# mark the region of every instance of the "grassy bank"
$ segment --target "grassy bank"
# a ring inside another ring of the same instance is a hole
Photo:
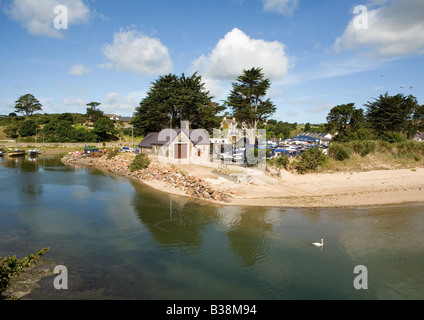
[[[276,168],[284,168],[291,171],[299,173],[318,172],[338,172],[382,170],[415,168],[424,166],[424,143],[415,142],[410,140],[396,143],[390,143],[385,141],[375,140],[369,140],[365,141],[354,141],[342,143],[332,143],[325,154],[309,151],[305,152],[304,155],[291,159],[285,157],[269,160],[268,164]]]

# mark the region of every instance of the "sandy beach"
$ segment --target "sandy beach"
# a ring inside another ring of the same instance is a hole
[[[186,175],[202,179],[215,190],[232,195],[228,202],[218,201],[213,199],[201,200],[228,206],[295,207],[312,208],[335,207],[352,207],[390,205],[412,203],[424,203],[424,168],[383,170],[360,172],[347,172],[308,174],[302,175],[283,170],[281,170],[278,176],[254,169],[230,165],[226,166],[228,170],[250,176],[251,183],[238,183],[227,175],[217,173],[218,167],[215,163],[205,164],[174,164],[177,168],[182,170]],[[167,183],[158,179],[148,179],[136,178],[136,180],[160,191],[181,196],[190,197],[183,188],[179,188],[175,183]],[[83,159],[76,160],[79,165],[87,165],[97,167],[101,170],[105,170],[104,163],[112,160]],[[109,171],[133,178],[127,169],[116,170],[120,167],[119,162],[113,165],[109,164]],[[127,158],[122,159],[124,168],[133,160]]]
[[[418,202],[424,202],[424,168],[341,173],[328,173],[299,175],[282,170],[279,178],[251,169],[237,167],[237,170],[242,170],[252,176],[253,180],[251,184],[239,184],[216,175],[211,167],[196,165],[177,165],[182,169],[204,179],[220,189],[235,192],[231,202],[225,205],[246,206],[291,207],[342,207],[388,205]]]

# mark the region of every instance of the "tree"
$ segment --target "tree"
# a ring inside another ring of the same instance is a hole
[[[311,130],[311,124],[310,123],[306,123],[304,131],[306,132],[310,132]]]
[[[274,114],[276,108],[270,99],[264,100],[267,92],[271,84],[269,79],[264,79],[264,75],[261,68],[253,68],[249,70],[244,70],[242,75],[237,78],[237,82],[232,83],[233,88],[227,100],[227,104],[232,110],[233,115],[239,122],[244,123],[248,129],[252,129],[256,132],[259,123],[265,121]]]
[[[418,106],[417,99],[411,95],[407,97],[402,94],[398,94],[394,96],[389,96],[387,92],[385,95],[380,95],[380,97],[373,102],[368,102],[365,106],[367,107],[366,118],[371,127],[375,129],[380,135],[386,132],[406,134],[411,133],[412,123],[412,116],[414,111]]]
[[[31,94],[27,94],[25,95],[20,97],[15,103],[15,112],[23,114],[27,119],[31,116],[34,112],[42,110],[42,106],[38,100],[32,95]]]
[[[151,132],[156,132],[169,127],[175,128],[180,126],[181,121],[189,121],[192,128],[203,128],[208,129],[216,127],[219,121],[217,114],[225,108],[212,102],[208,91],[205,91],[200,75],[199,77],[196,72],[192,76],[188,77],[183,74],[179,77],[173,74],[162,76],[152,84],[146,98],[142,100],[134,115],[132,122],[135,128],[139,130],[144,134]]]
[[[94,124],[94,133],[97,135],[104,141],[106,140],[106,135],[109,134],[115,134],[116,132],[115,128],[114,123],[113,121],[106,117],[100,117]]]
[[[414,130],[419,132],[424,131],[424,105],[418,106],[420,105],[416,105],[414,111],[413,118],[412,118]]]
[[[327,130],[333,132],[337,132],[340,134],[345,133],[348,129],[355,111],[354,103],[339,105],[331,109],[327,117]]]
[[[18,130],[20,136],[24,137],[28,137],[36,135],[37,127],[38,127],[34,120],[25,120],[19,125]]]
[[[4,130],[4,132],[8,138],[10,138],[14,139],[18,137],[18,126],[14,125],[8,125]]]
[[[89,120],[93,122],[97,121],[100,118],[104,116],[104,115],[103,111],[102,111],[97,108],[101,103],[96,102],[92,102],[87,104],[87,106],[90,107],[86,109],[87,111],[87,115]]]

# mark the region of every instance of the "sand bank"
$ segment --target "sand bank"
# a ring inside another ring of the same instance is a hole
[[[247,184],[237,182],[227,176],[218,174],[216,165],[174,164],[187,175],[196,177],[205,181],[216,190],[232,196],[225,202],[212,199],[205,199],[211,202],[225,205],[238,206],[294,207],[343,207],[389,205],[411,203],[424,203],[424,168],[389,170],[384,170],[361,172],[309,174],[301,175],[282,170],[279,177],[275,177],[263,172],[248,168],[228,166],[230,170],[244,173],[251,177],[251,182]],[[174,183],[170,184],[162,179],[151,179],[147,180],[139,179],[139,181],[156,189],[165,192],[178,195],[192,197]],[[96,165],[90,161],[90,165]]]

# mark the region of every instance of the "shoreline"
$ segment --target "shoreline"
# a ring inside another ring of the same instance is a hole
[[[119,155],[110,160],[104,158],[70,158],[66,155],[61,161],[68,165],[77,165],[91,167],[123,176],[139,182],[159,191],[180,196],[184,196],[214,204],[229,206],[269,207],[300,208],[319,208],[362,207],[424,203],[424,168],[368,171],[362,172],[305,174],[301,175],[281,170],[278,178],[250,168],[236,167],[230,169],[250,175],[252,182],[241,184],[217,173],[217,167],[213,165],[187,164],[161,164],[153,160],[148,172],[139,172],[131,173],[128,168],[133,158]],[[187,179],[198,179],[187,187]]]

